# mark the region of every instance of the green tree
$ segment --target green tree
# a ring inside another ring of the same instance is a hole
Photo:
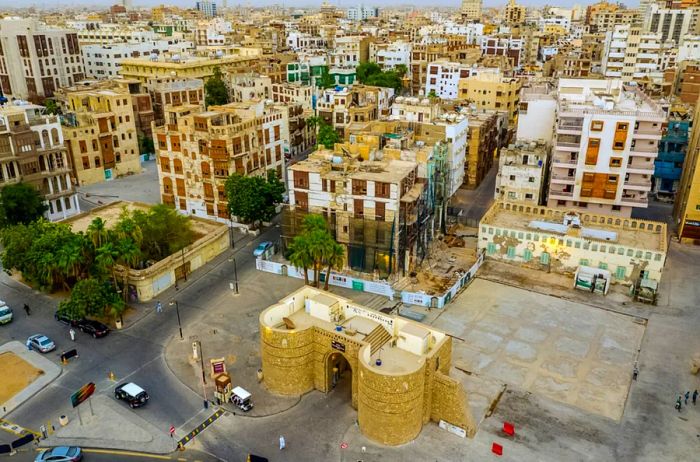
[[[432,99],[433,98],[438,98],[438,96],[434,89],[432,91],[431,89],[427,96]]]
[[[317,87],[325,89],[326,88],[330,88],[336,85],[335,79],[329,72],[328,68],[324,67],[320,76],[315,79],[315,83]]]
[[[306,284],[309,284],[307,273],[309,267],[314,268],[314,277],[313,286],[318,287],[322,270],[327,266],[326,281],[324,286],[327,291],[331,268],[338,268],[342,265],[344,252],[343,247],[334,240],[323,216],[316,214],[309,214],[304,217],[301,231],[292,241],[290,245],[290,262],[295,266],[304,270]]]
[[[125,305],[114,290],[114,288],[95,278],[87,278],[77,282],[72,291],[70,297],[60,303],[58,311],[67,315],[70,319],[77,320],[88,316],[99,317],[107,315],[115,317],[120,316],[123,312]]]
[[[344,250],[343,246],[334,241],[327,247],[323,257],[328,269],[327,270],[324,286],[324,290],[329,290],[329,284],[331,272],[334,269],[341,270],[344,259]]]
[[[340,141],[340,137],[335,129],[330,125],[326,123],[321,119],[317,133],[317,143],[323,146],[328,149],[333,149],[334,145]]]
[[[57,115],[62,113],[60,106],[57,103],[54,99],[47,99],[44,101],[44,105],[46,113],[50,115]]]
[[[191,244],[196,239],[189,218],[178,213],[174,209],[162,204],[151,207],[147,212],[139,210],[133,212],[132,218],[134,225],[140,232],[139,240],[134,239],[141,250],[145,260],[158,261],[181,250]]]
[[[147,136],[142,135],[138,137],[139,149],[139,153],[143,155],[144,154],[155,154],[155,149],[154,142],[152,138]]]
[[[96,249],[100,247],[105,244],[109,237],[109,231],[106,226],[106,222],[100,217],[95,217],[91,222],[87,229],[87,236],[93,245]]]
[[[383,73],[381,69],[376,63],[372,62],[362,62],[357,66],[356,71],[356,75],[357,79],[360,83],[367,84],[367,80],[372,76]]]
[[[228,91],[225,83],[223,79],[223,75],[217,66],[214,70],[213,74],[206,82],[204,86],[205,94],[205,105],[208,107],[214,105],[221,105],[229,103]]]
[[[48,208],[42,196],[37,189],[26,183],[9,184],[0,190],[0,227],[4,227],[19,224],[27,224],[42,217]]]
[[[225,191],[227,196],[230,214],[234,215],[244,222],[254,224],[260,221],[270,221],[275,213],[275,205],[283,201],[284,185],[279,179],[275,171],[269,170],[266,178],[258,176],[245,176],[235,173],[228,178],[225,184]]]
[[[304,283],[309,286],[308,269],[313,263],[313,259],[309,248],[308,241],[304,236],[300,235],[294,238],[289,247],[290,252],[289,257],[291,264],[298,268],[302,268],[304,275]]]
[[[403,64],[399,64],[395,66],[394,70],[398,76],[402,78],[407,74],[408,70],[407,66]]]

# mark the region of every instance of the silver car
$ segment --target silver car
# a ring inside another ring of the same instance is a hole
[[[31,345],[32,349],[39,351],[43,353],[47,353],[54,350],[56,346],[54,342],[46,336],[42,334],[36,334],[29,337],[27,343]]]

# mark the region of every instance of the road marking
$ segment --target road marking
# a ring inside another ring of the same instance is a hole
[[[218,419],[221,415],[225,414],[223,409],[218,409],[207,419],[206,419],[199,425],[185,436],[178,441],[178,445],[183,447],[189,442],[197,435]]]
[[[1,429],[19,436],[23,436],[28,433],[34,434],[36,436],[41,436],[40,433],[21,426],[12,422],[8,421],[4,419],[0,419],[0,429]]]
[[[122,378],[120,381],[124,381],[129,377],[137,373],[144,368],[153,362],[161,358],[160,354],[149,361],[145,363],[138,368]],[[108,386],[104,388],[100,387],[99,392],[101,392],[111,388],[115,386],[115,382],[110,381]],[[107,380],[107,381],[110,379],[103,379],[103,380],[99,382],[101,383]]]
[[[159,455],[146,453],[142,452],[128,451],[115,450],[97,449],[83,449],[83,453],[94,453],[99,454],[118,455],[138,457],[142,457],[155,459],[166,460],[174,460],[169,456]]]

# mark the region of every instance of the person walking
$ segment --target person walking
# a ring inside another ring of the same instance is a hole
[[[285,439],[281,434],[279,438],[279,442],[280,450],[281,450],[285,449],[286,445],[286,443]]]
[[[72,327],[69,331],[69,335],[70,335],[72,341],[75,341],[75,331]]]
[[[685,404],[686,406],[688,405],[688,401],[690,397],[690,391],[686,391],[685,395],[684,396],[685,400]]]
[[[160,301],[157,301],[156,306],[156,311],[157,313],[161,313],[162,311],[162,305]]]
[[[696,402],[698,395],[699,394],[697,389],[693,392],[692,399],[693,405],[696,405]]]
[[[682,399],[681,395],[679,395],[676,401],[675,406],[679,413],[681,411]]]
[[[29,316],[31,315],[31,311],[29,305],[25,303],[23,308],[24,308],[25,311],[27,316]]]

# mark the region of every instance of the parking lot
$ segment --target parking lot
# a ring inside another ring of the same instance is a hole
[[[453,362],[458,368],[482,375],[570,405],[617,420],[621,419],[632,378],[632,372],[645,329],[644,323],[635,322],[635,318],[617,314],[589,306],[480,279],[476,279],[465,293],[448,306],[432,325],[458,338],[453,345]]]

